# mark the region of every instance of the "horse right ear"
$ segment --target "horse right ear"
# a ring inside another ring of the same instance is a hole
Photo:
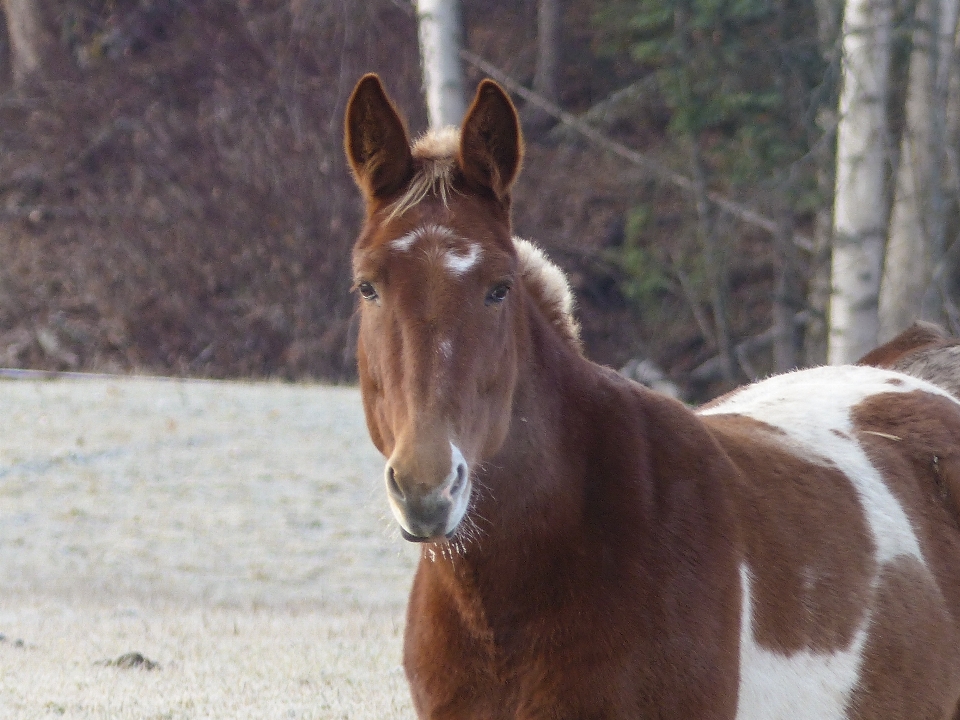
[[[480,83],[474,100],[463,122],[459,158],[462,171],[469,180],[491,190],[499,200],[508,200],[510,190],[519,172],[523,156],[523,140],[517,113],[510,99],[500,86],[492,80],[486,79]]]
[[[408,135],[400,115],[388,97],[378,76],[371,73],[360,79],[348,102],[345,119],[345,151],[358,185],[364,193],[368,201],[388,199],[399,191],[410,178],[413,172],[413,164]]]

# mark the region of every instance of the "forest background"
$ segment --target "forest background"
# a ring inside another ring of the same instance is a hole
[[[745,380],[803,365],[850,361],[921,315],[958,333],[960,85],[956,57],[957,0],[533,0],[475,0],[461,3],[463,62],[468,88],[490,74],[511,90],[524,120],[528,156],[514,196],[515,233],[541,244],[571,276],[588,355],[615,368],[637,358],[664,370],[695,401]],[[0,18],[0,366],[213,377],[352,380],[355,322],[348,255],[363,213],[342,154],[342,115],[351,87],[364,72],[378,71],[417,134],[427,127],[415,5],[407,0],[3,0]]]

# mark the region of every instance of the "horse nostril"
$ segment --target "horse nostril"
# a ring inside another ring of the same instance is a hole
[[[387,471],[387,483],[389,492],[400,500],[404,500],[404,493],[397,480],[393,467],[388,466]]]
[[[466,466],[462,463],[457,466],[456,473],[456,477],[450,489],[451,496],[456,495],[462,488],[466,478]]]

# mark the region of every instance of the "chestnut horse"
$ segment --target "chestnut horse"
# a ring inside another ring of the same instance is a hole
[[[892,369],[933,382],[960,398],[960,340],[951,337],[939,326],[921,321],[917,321],[895,338],[866,354],[857,364]]]
[[[351,96],[346,115],[346,153],[366,203],[366,218],[352,255],[360,309],[358,360],[364,409],[372,441],[386,458],[386,497],[405,538],[424,544],[409,601],[403,661],[418,716],[432,719],[753,718],[957,718],[960,693],[960,404],[942,389],[917,378],[873,367],[829,367],[786,374],[740,389],[697,413],[584,358],[565,277],[535,246],[511,236],[510,197],[524,151],[515,108],[497,83],[483,81],[460,129],[429,134],[411,146],[405,125],[376,76],[367,75]]]

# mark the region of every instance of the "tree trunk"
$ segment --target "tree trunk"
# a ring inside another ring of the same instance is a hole
[[[920,317],[938,322],[942,321],[938,291],[933,286],[934,269],[941,259],[945,249],[946,215],[943,181],[946,162],[947,99],[960,0],[920,0],[916,14],[909,74],[905,129],[903,134],[880,298],[880,342],[888,341]]]
[[[431,129],[460,124],[466,112],[463,71],[459,54],[461,48],[463,32],[459,0],[416,0],[422,62],[429,121]]]
[[[887,202],[885,189],[888,163],[888,126],[886,105],[888,96],[892,14],[892,0],[847,0],[843,28],[843,62],[840,101],[840,120],[837,130],[837,148],[828,362],[832,364],[852,363],[877,345],[879,327],[878,302],[886,232]]]
[[[21,86],[30,80],[50,77],[66,68],[66,54],[60,46],[54,23],[47,16],[48,9],[44,4],[44,0],[2,0],[2,7],[5,15],[11,56],[10,63],[14,85]]]
[[[533,85],[534,91],[555,105],[559,105],[559,74],[561,49],[561,23],[562,11],[561,0],[539,0],[538,5],[537,32],[537,57]],[[530,107],[525,114],[525,126],[532,132],[545,132],[555,123],[555,119],[548,113],[538,107]]]

